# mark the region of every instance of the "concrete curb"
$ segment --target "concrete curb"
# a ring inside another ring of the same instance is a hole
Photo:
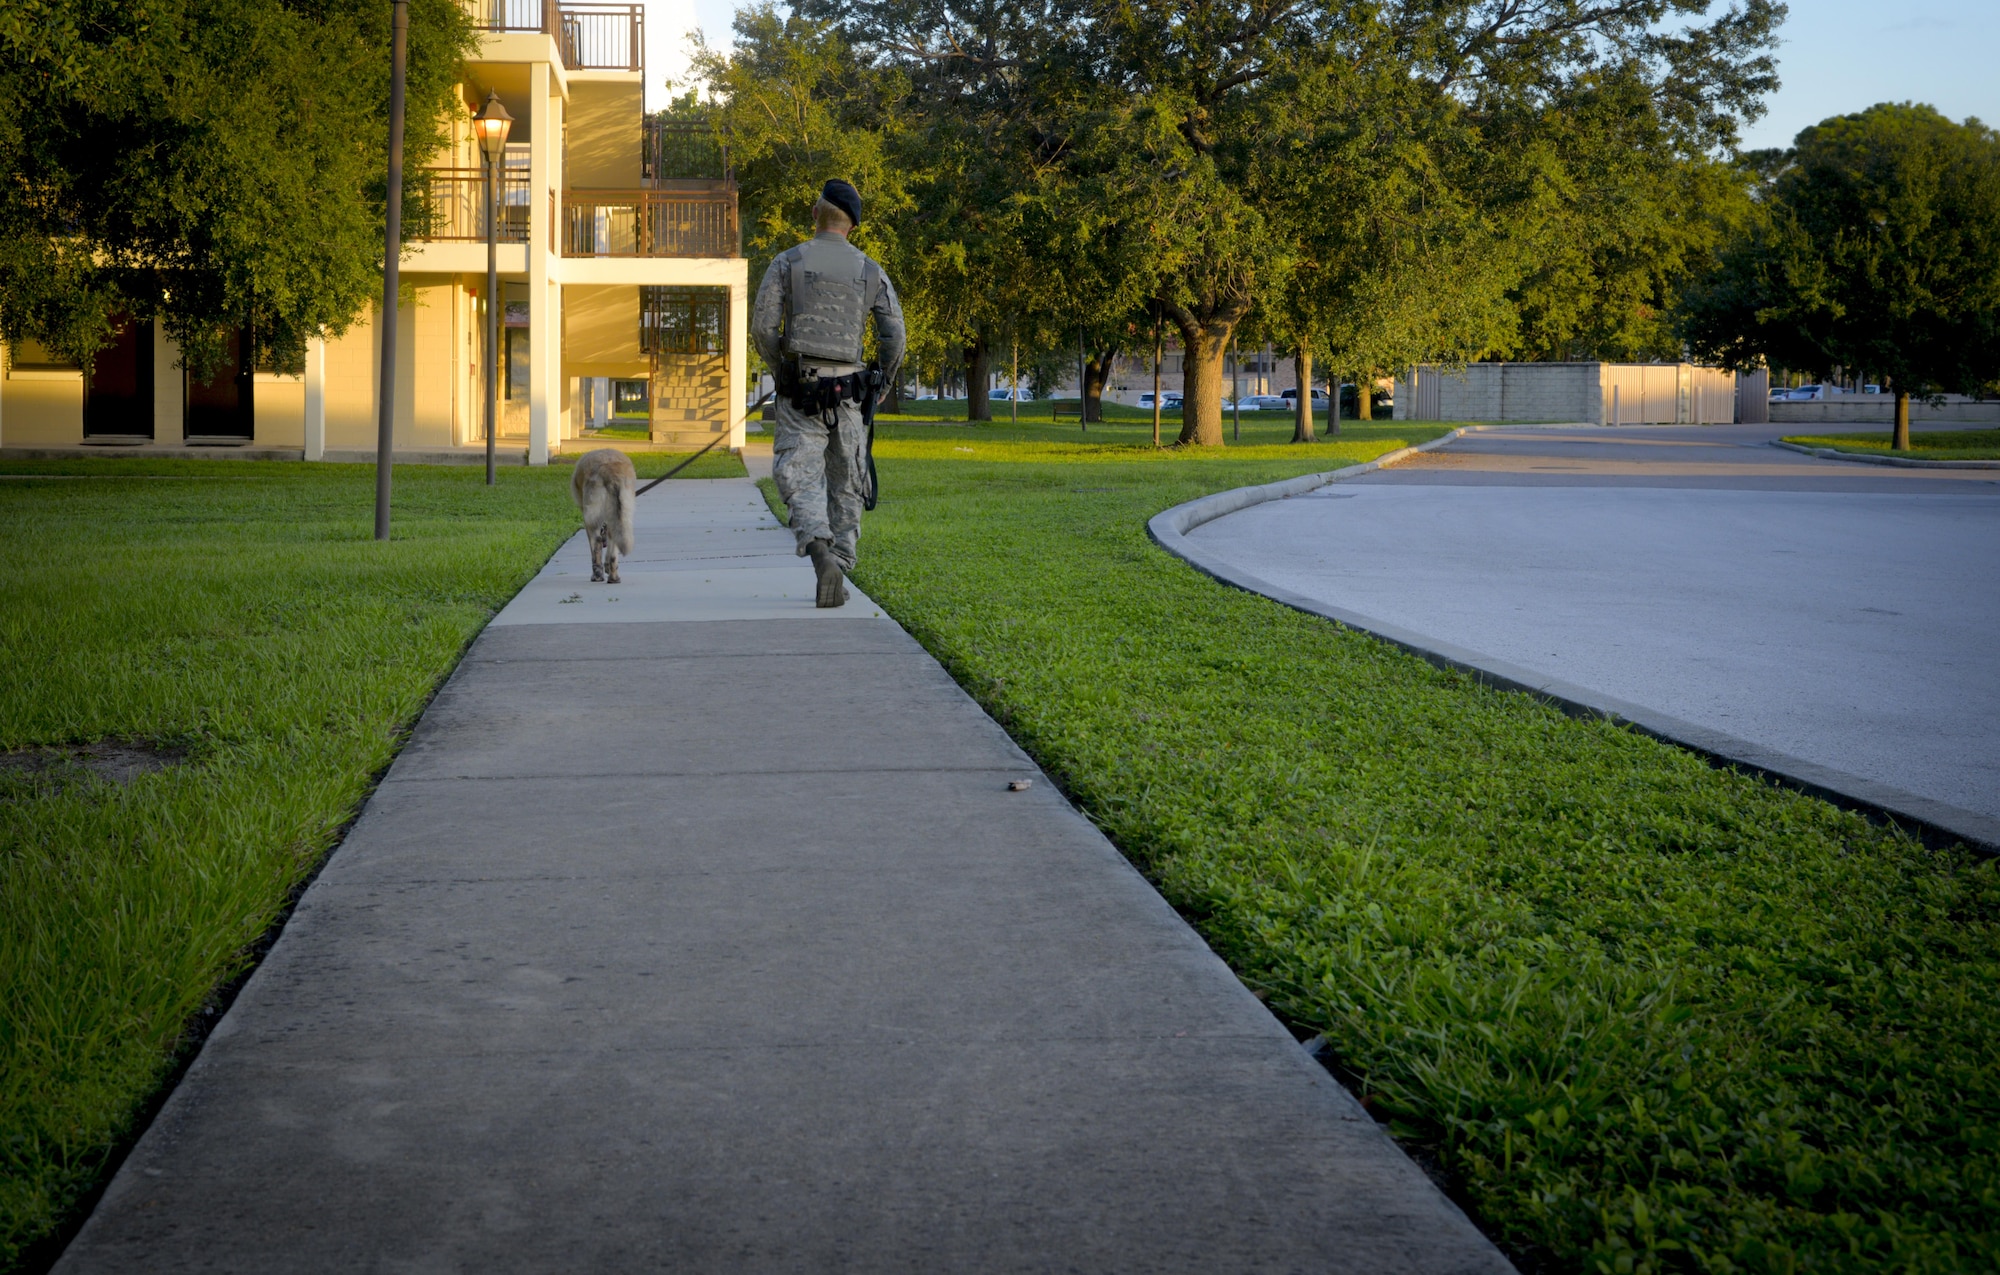
[[[1357,476],[1419,452],[1448,444],[1468,431],[1462,428],[1420,447],[1400,449],[1369,463],[1280,482],[1217,493],[1167,509],[1148,521],[1148,533],[1159,546],[1215,580],[1387,641],[1441,668],[1467,673],[1488,686],[1531,694],[1575,718],[1603,718],[1692,751],[1717,764],[1743,770],[1911,832],[1937,847],[1962,842],[1982,853],[2000,854],[2000,820],[1811,762],[1646,707],[1625,701],[1287,590],[1215,557],[1187,540],[1185,533],[1227,514]]]
[[[1780,440],[1772,440],[1772,446],[1816,457],[1849,462],[1913,468],[1958,469],[1985,470],[2000,469],[2000,461],[1964,460],[1923,460],[1843,452],[1834,449],[1809,447]]]

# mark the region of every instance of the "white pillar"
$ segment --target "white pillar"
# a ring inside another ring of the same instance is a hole
[[[325,366],[325,344],[323,339],[315,337],[306,343],[304,382],[304,460],[323,461],[325,452],[325,409],[326,405]]]
[[[186,390],[184,370],[176,365],[181,355],[179,346],[166,335],[163,324],[156,320],[151,324],[154,347],[154,441],[156,445],[180,445],[184,442]]]
[[[547,465],[558,405],[553,389],[561,358],[555,344],[558,330],[549,322],[552,296],[548,242],[553,229],[549,220],[549,193],[555,182],[554,153],[560,135],[550,94],[550,67],[543,61],[531,65],[529,92],[531,144],[528,189],[528,240],[527,244],[530,351],[528,464]]]
[[[728,448],[740,451],[746,441],[745,386],[748,368],[747,349],[747,320],[750,303],[748,285],[748,261],[739,259],[736,263],[738,273],[729,286],[729,336],[727,376],[728,380],[727,418],[729,431]]]

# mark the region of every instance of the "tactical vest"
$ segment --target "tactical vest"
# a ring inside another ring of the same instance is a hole
[[[789,251],[785,353],[842,364],[863,362],[863,342],[873,297],[880,287],[880,268],[852,245],[814,238]]]

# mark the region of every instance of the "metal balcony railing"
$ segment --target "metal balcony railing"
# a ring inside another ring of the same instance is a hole
[[[535,33],[553,31],[556,11],[559,7],[555,0],[467,0],[476,27],[486,31]]]
[[[563,255],[573,257],[736,257],[742,254],[736,195],[733,185],[721,182],[684,181],[662,188],[635,191],[571,190],[564,195]]]
[[[566,69],[643,71],[643,6],[639,4],[565,4],[559,10],[559,43]]]
[[[668,122],[657,115],[649,115],[644,118],[642,138],[642,178],[649,184],[678,180],[734,181],[727,148],[719,143],[708,126],[701,123]]]
[[[556,37],[564,66],[571,70],[643,71],[643,4],[591,3],[561,4],[556,0],[469,0],[475,26],[485,31],[547,34]]]
[[[487,191],[484,171],[476,168],[437,168],[414,171],[410,174],[423,210],[408,237],[414,240],[485,242]],[[500,186],[500,215],[496,240],[506,243],[526,243],[529,221],[527,173],[518,171],[502,175]]]

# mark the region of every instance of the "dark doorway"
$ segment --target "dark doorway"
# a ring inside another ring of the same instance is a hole
[[[223,358],[206,381],[196,382],[189,374],[186,387],[185,435],[191,440],[237,440],[248,442],[254,438],[254,367],[247,330],[233,329],[227,340]]]
[[[84,399],[84,437],[89,438],[152,438],[154,434],[154,350],[152,323],[120,318],[111,346],[98,352],[86,384]]]

